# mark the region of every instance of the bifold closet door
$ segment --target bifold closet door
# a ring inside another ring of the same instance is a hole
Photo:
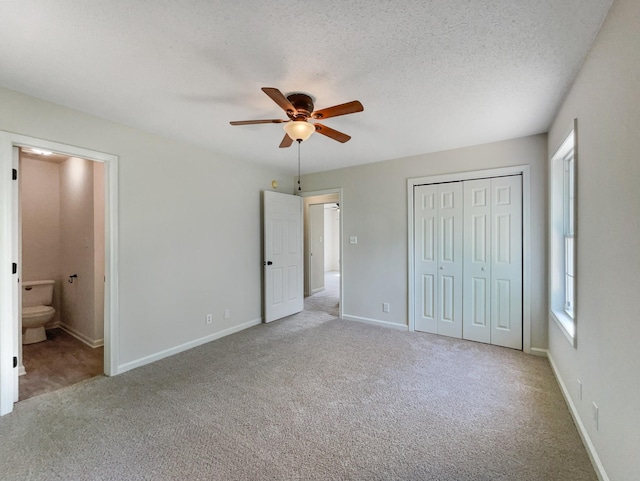
[[[492,179],[492,254],[491,277],[491,344],[518,349],[522,349],[522,186],[522,176],[512,176]]]
[[[414,192],[414,218],[415,306],[414,316],[415,330],[462,338],[462,236],[463,220],[462,199],[463,191],[461,182],[416,186]]]
[[[464,243],[463,316],[463,338],[522,350],[522,196],[521,175],[487,179],[464,181],[464,223],[465,239]]]
[[[491,179],[480,179],[464,182],[464,224],[465,240],[464,244],[463,317],[463,338],[470,340],[486,343],[491,343],[491,190]]]

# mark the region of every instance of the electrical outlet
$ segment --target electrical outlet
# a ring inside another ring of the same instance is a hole
[[[582,383],[580,379],[577,379],[578,394],[579,400],[582,400],[583,396],[583,387]]]
[[[211,324],[213,322],[213,318],[212,314],[207,314],[206,317],[206,324]]]
[[[388,313],[390,312],[390,304],[388,303],[383,303],[383,312]]]
[[[594,402],[592,402],[593,411],[592,409],[594,423],[595,423],[596,430],[599,430],[599,409],[596,403]]]
[[[224,319],[229,319],[231,315],[231,312],[229,308],[228,308],[224,310]]]

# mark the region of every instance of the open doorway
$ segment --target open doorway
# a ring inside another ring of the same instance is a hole
[[[105,194],[104,163],[44,150],[24,147],[19,150],[19,294],[19,401],[73,384],[104,373]]]
[[[342,317],[342,300],[341,277],[342,273],[341,250],[341,194],[339,190],[305,194],[304,203],[304,244],[305,274],[304,285],[306,310],[321,310],[337,317]]]
[[[19,399],[19,382],[21,347],[21,275],[19,189],[19,160],[21,148],[40,149],[102,163],[104,167],[104,270],[104,356],[103,360],[104,374],[111,376],[119,373],[118,350],[118,202],[118,159],[116,155],[0,130],[0,258],[4,265],[11,265],[12,269],[0,269],[0,416],[10,413]]]

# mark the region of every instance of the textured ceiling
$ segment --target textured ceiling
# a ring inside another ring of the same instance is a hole
[[[40,0],[4,1],[0,1],[0,84],[5,87],[144,130],[201,146],[229,157],[297,169],[297,148],[278,149],[283,134],[282,125],[229,126],[229,120],[286,118],[280,108],[259,89],[264,86],[279,88],[284,94],[301,91],[313,95],[318,109],[357,99],[363,103],[365,112],[324,120],[325,125],[351,135],[353,139],[344,145],[316,133],[302,145],[302,172],[308,173],[546,132],[554,114],[579,69],[610,6],[612,0],[313,0],[246,1],[214,0]]]

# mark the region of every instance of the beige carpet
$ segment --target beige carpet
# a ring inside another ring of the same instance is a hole
[[[322,294],[309,300],[306,312],[266,325],[261,325],[113,378],[97,378],[21,402],[13,413],[0,419],[0,479],[14,480],[416,480],[469,481],[474,480],[573,481],[597,479],[546,360],[507,349],[424,334],[403,332],[354,322],[342,321],[317,307],[324,302]],[[335,297],[326,304],[336,306]]]

